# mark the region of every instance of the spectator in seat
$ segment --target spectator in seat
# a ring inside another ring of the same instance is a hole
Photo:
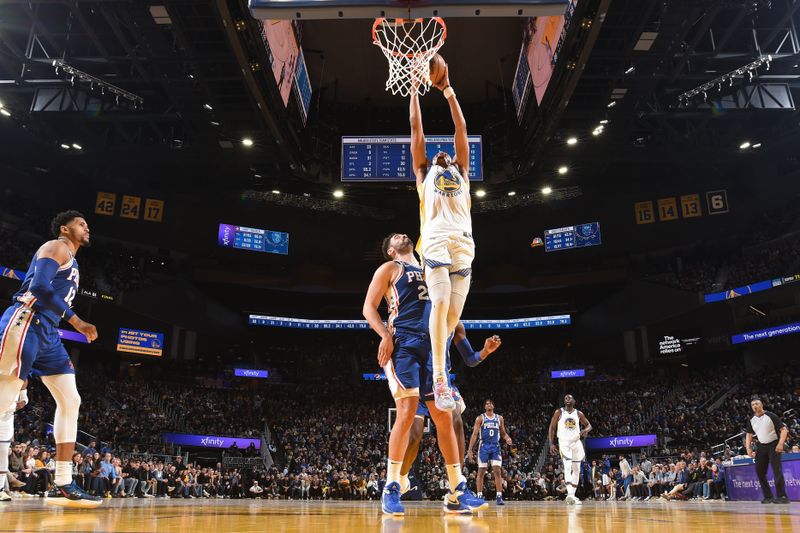
[[[263,487],[260,486],[258,480],[254,480],[252,485],[249,489],[250,497],[255,498],[261,498],[264,491]]]

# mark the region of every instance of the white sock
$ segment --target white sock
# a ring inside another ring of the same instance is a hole
[[[567,494],[570,496],[574,496],[576,491],[576,489],[575,487],[571,485],[567,485]]]
[[[466,479],[463,475],[461,471],[461,464],[452,464],[450,465],[446,465],[446,469],[448,477],[450,492],[454,492],[459,484],[466,481]]]
[[[401,489],[401,493],[404,493],[410,490],[410,480],[408,474],[403,475],[402,473],[399,478],[399,481]]]
[[[387,479],[386,483],[387,485],[393,482],[400,482],[400,470],[402,465],[402,461],[392,461],[390,458],[387,462]]]
[[[72,461],[56,461],[55,477],[54,481],[57,486],[64,486],[69,484],[73,481],[72,476]]]
[[[497,491],[496,493],[496,497],[502,497],[502,493],[501,491]]]

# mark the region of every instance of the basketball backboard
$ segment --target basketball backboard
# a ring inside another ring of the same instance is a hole
[[[563,14],[568,0],[505,0],[487,1],[447,0],[249,0],[250,10],[254,17],[265,20],[274,19],[322,19],[359,18],[364,19],[379,18],[484,17],[527,17]]]

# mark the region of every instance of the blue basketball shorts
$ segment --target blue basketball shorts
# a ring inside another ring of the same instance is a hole
[[[31,376],[36,377],[75,373],[74,367],[62,343],[56,326],[46,319],[39,317],[34,310],[20,303],[7,308],[0,319],[0,374],[15,376],[23,380]]]
[[[395,400],[408,397],[418,397],[420,393],[420,382],[422,370],[425,366],[430,350],[430,339],[427,333],[421,333],[402,330],[396,330],[394,338],[394,352],[391,359],[384,367],[385,372],[391,393]]]
[[[478,455],[478,464],[479,468],[486,468],[489,463],[493,466],[502,466],[502,458],[499,446],[481,446]]]

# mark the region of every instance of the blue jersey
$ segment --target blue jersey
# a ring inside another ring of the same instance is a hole
[[[79,267],[75,258],[70,253],[70,260],[60,268],[52,281],[52,286],[55,298],[62,298],[70,308],[79,288]],[[38,258],[38,251],[31,263],[19,290],[13,297],[13,301],[28,305],[32,303],[32,307],[39,315],[47,318],[53,325],[57,325],[62,317],[53,311],[40,306],[29,289],[35,273],[35,264]]]
[[[389,310],[389,316],[388,323],[397,329],[427,333],[430,309],[430,303],[426,286],[423,276],[423,268],[399,261],[395,261],[400,267],[400,272],[388,289],[385,297]]]
[[[481,427],[480,448],[499,448],[500,432],[500,426],[499,415],[495,414],[492,418],[484,413]]]

